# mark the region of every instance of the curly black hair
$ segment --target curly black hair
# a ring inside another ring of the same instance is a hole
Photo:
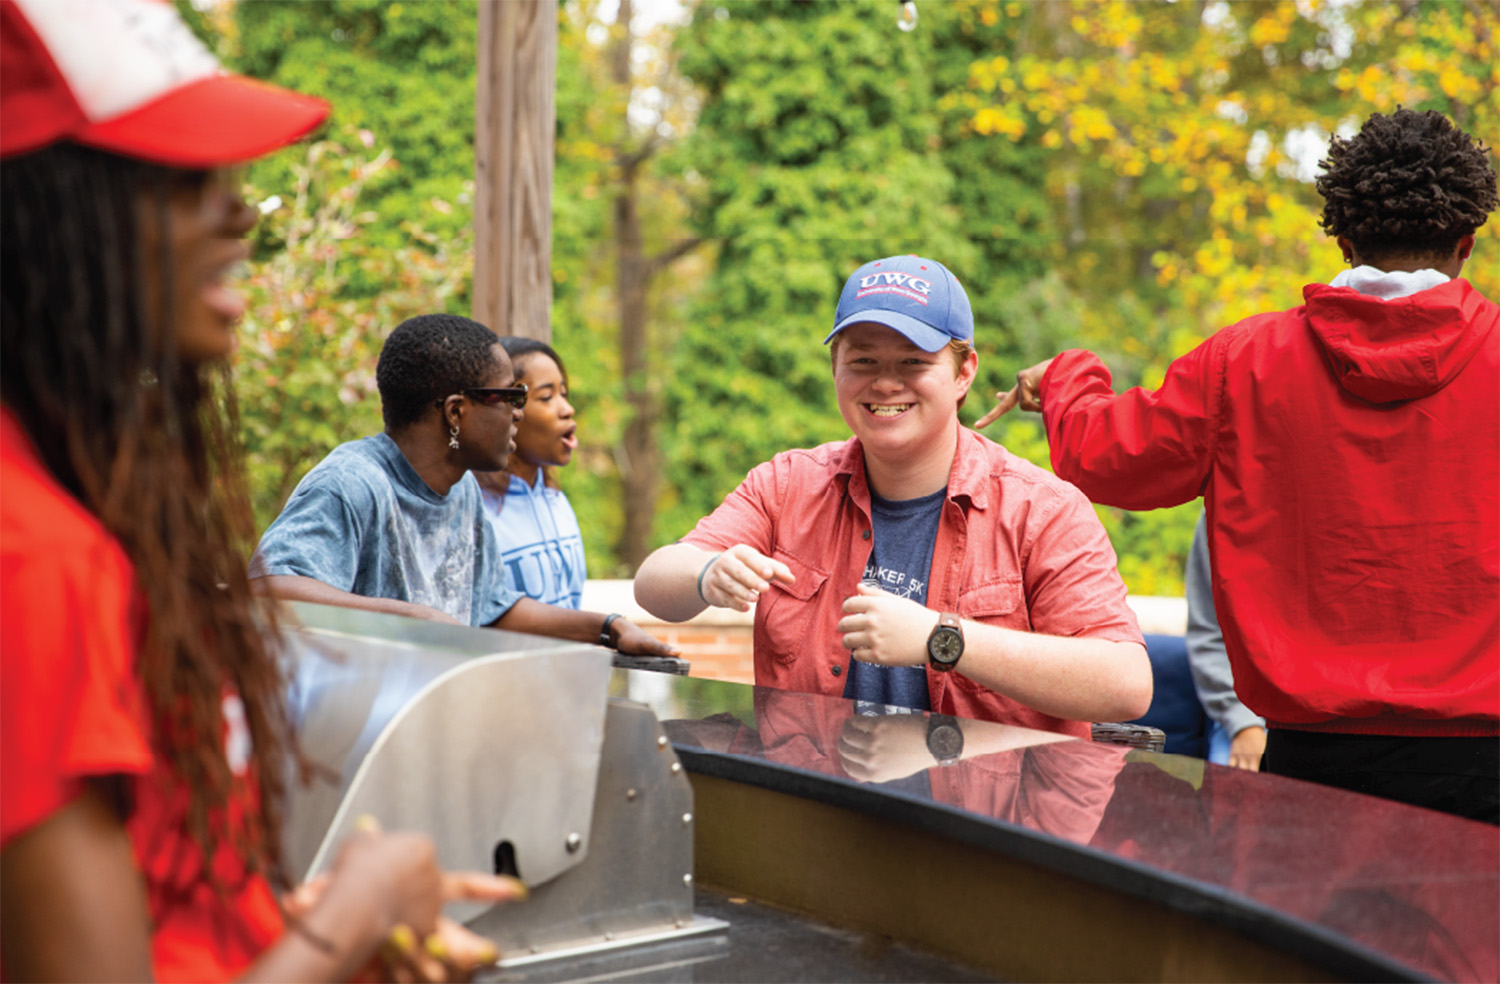
[[[410,318],[397,326],[386,340],[377,364],[376,378],[386,430],[394,434],[417,422],[437,401],[466,389],[483,386],[495,365],[493,350],[500,340],[489,328],[468,318],[445,314],[430,314]]]
[[[1352,140],[1333,136],[1316,188],[1326,201],[1320,224],[1332,237],[1347,237],[1365,259],[1451,255],[1459,240],[1475,232],[1497,205],[1496,178],[1487,149],[1436,111],[1418,112],[1402,108],[1389,115],[1372,114]]]

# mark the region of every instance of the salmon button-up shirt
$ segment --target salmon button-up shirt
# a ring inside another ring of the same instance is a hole
[[[1110,542],[1090,504],[1076,488],[973,431],[962,427],[936,537],[925,606],[978,622],[1049,635],[1143,643]],[[836,628],[844,599],[854,595],[872,548],[871,504],[861,443],[853,439],[784,452],[754,469],[714,512],[682,540],[706,550],[722,550],[741,542],[787,565],[796,577],[792,584],[775,583],[758,601],[754,618],[756,685],[842,696],[850,657]],[[952,672],[926,671],[933,711],[1087,737],[1090,723],[1063,720],[1039,712],[964,676],[962,663]]]

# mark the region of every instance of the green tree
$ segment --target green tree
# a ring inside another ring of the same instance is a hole
[[[988,141],[1044,151],[1048,223],[1063,234],[1052,246],[1051,268],[1069,293],[1084,301],[1058,347],[1087,346],[1101,352],[1120,386],[1157,384],[1166,365],[1216,329],[1256,312],[1296,305],[1304,283],[1332,278],[1340,257],[1316,225],[1321,203],[1310,182],[1309,147],[1321,150],[1331,132],[1352,132],[1369,113],[1403,105],[1440,110],[1492,142],[1500,114],[1500,74],[1494,46],[1500,19],[1493,4],[1384,2],[1344,4],[1276,2],[1061,2],[1042,4],[984,0],[969,6],[973,18],[1020,40],[1008,50],[985,50],[969,64],[967,82],[950,90],[946,105],[967,108],[972,132]],[[1189,506],[1146,514],[1101,509],[1132,591],[1175,594],[1197,506]],[[1482,236],[1467,273],[1480,289],[1493,296],[1500,270],[1493,234]]]
[[[380,431],[382,424],[374,371],[381,342],[391,327],[408,317],[445,308],[464,286],[471,266],[472,238],[465,230],[442,239],[407,223],[403,228],[406,241],[396,248],[383,247],[369,234],[377,216],[366,208],[361,196],[394,168],[390,152],[351,151],[347,144],[322,139],[283,160],[294,184],[281,195],[250,189],[265,212],[260,235],[279,244],[253,271],[247,283],[248,309],[241,326],[235,377],[253,506],[260,529],[274,519],[302,474],[340,443]],[[383,285],[372,297],[359,297],[349,290],[351,276]]]
[[[251,192],[262,205],[236,380],[256,521],[268,525],[302,475],[336,445],[382,428],[373,372],[383,339],[402,319],[430,311],[468,312],[471,278],[475,20],[474,3],[383,3],[349,0],[308,3],[267,0],[211,6],[199,24],[227,63],[248,74],[328,99],[334,110],[320,140],[258,161],[247,173]]]
[[[402,318],[434,309],[466,314],[470,308],[476,11],[474,0],[448,3],[347,0],[313,3],[257,0],[190,11],[225,60],[248,73],[327,98],[334,106],[332,133],[309,180],[309,163],[291,152],[257,163],[249,173],[260,197],[296,198],[298,211],[272,211],[258,233],[257,258],[269,263],[256,280],[240,386],[258,515],[267,523],[295,481],[336,442],[379,428],[378,401],[370,382],[382,339]],[[553,200],[553,342],[567,363],[581,426],[578,459],[561,477],[575,503],[594,575],[622,573],[614,548],[625,522],[620,463],[631,412],[621,369],[611,216],[630,136],[623,123],[636,81],[621,87],[611,80],[609,25],[592,0],[563,3],[559,23],[556,154]],[[682,236],[682,211],[670,205],[669,190],[650,166],[637,169],[644,198],[642,238],[653,250]],[[681,317],[676,275],[650,299],[652,318]],[[283,336],[302,320],[325,334],[293,342]],[[647,65],[653,85],[670,84],[670,65]],[[335,215],[319,205],[321,195],[340,197]],[[646,50],[666,51],[666,44],[653,37]],[[685,128],[676,108],[664,121]]]
[[[657,541],[675,538],[718,503],[751,466],[788,447],[810,445],[847,435],[833,400],[827,353],[817,344],[828,329],[842,281],[859,263],[883,255],[921,251],[961,271],[976,269],[982,254],[964,234],[953,175],[944,160],[932,86],[934,54],[931,37],[897,31],[895,6],[884,2],[830,3],[771,2],[751,5],[702,3],[679,36],[680,68],[702,94],[698,125],[673,164],[704,182],[705,196],[695,219],[696,231],[717,244],[716,262],[671,357],[663,441],[669,489],[658,522]]]
[[[233,35],[226,41],[234,64],[248,74],[330,100],[335,126],[361,133],[368,146],[390,149],[395,165],[386,182],[369,194],[368,205],[380,215],[369,230],[376,242],[393,248],[401,244],[401,223],[414,222],[444,237],[471,226],[477,19],[475,0],[447,0],[441,3],[376,0],[258,0],[233,4]],[[274,157],[258,165],[253,177],[268,187],[286,184],[284,158]],[[368,293],[380,285],[355,280],[351,286]]]

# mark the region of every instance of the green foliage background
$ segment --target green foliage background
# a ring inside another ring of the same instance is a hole
[[[714,2],[693,3],[688,24],[655,30],[640,49],[673,69],[682,91],[660,115],[661,147],[646,165],[648,252],[692,235],[707,242],[660,280],[652,300],[666,490],[657,508],[656,541],[680,537],[757,463],[780,449],[843,437],[822,345],[843,278],[864,260],[915,251],[950,265],[968,288],[977,318],[981,376],[963,416],[972,422],[1018,370],[1071,346],[1093,347],[1115,371],[1117,388],[1158,382],[1165,365],[1218,327],[1259,309],[1297,304],[1301,283],[1333,276],[1338,257],[1316,228],[1317,199],[1281,142],[1300,127],[1324,135],[1396,103],[1445,111],[1492,145],[1500,135],[1500,28],[1493,5],[1406,3],[919,2],[918,30],[898,32],[890,0]],[[259,520],[268,523],[297,479],[334,445],[380,426],[372,370],[383,336],[403,318],[430,310],[469,311],[476,14],[474,1],[256,0],[189,12],[226,61],[249,73],[330,99],[336,115],[317,143],[255,164],[248,179],[265,208],[238,383]],[[610,551],[622,522],[617,452],[625,421],[613,310],[610,199],[619,175],[613,149],[644,136],[625,109],[643,90],[612,84],[605,57],[611,29],[596,0],[565,0],[560,15],[554,215],[554,344],[568,361],[583,447],[561,478],[581,519],[592,576],[629,576]],[[1101,509],[1128,585],[1138,593],[1178,593],[1197,504],[1147,514]],[[1044,466],[1048,450],[1036,419],[1011,415],[987,433]],[[1484,229],[1468,276],[1494,297],[1498,263],[1492,227]],[[1246,160],[1257,132],[1270,146],[1254,167]]]

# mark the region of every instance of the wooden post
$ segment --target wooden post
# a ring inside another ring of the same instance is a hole
[[[500,335],[514,334],[551,341],[551,206],[554,160],[557,0],[479,0],[475,157],[475,264],[473,288],[473,317]]]

